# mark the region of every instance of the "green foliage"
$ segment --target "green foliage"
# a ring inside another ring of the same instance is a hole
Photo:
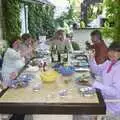
[[[35,38],[40,35],[47,35],[45,36],[49,37],[53,36],[55,30],[54,21],[54,10],[53,6],[44,6],[41,4],[28,4],[28,27],[29,31],[31,34],[31,35],[35,37]]]
[[[86,24],[85,26],[85,22],[81,20],[80,23],[80,28],[85,28]]]
[[[97,15],[98,15],[102,14],[103,8],[103,4],[99,3],[98,5],[97,3]]]
[[[114,37],[112,30],[113,32],[113,28],[111,27],[110,26],[109,22],[106,21],[104,24],[104,28],[101,29],[102,35],[106,38],[113,38],[113,35]]]
[[[60,17],[56,19],[55,24],[56,22],[56,27],[62,27],[66,29],[66,26],[70,26],[72,24],[75,22],[79,22],[80,18],[80,12],[75,10],[75,0],[68,0],[68,1],[70,5],[69,9],[67,13],[63,12],[63,13]],[[69,31],[71,30],[68,30],[68,27],[67,27],[67,31]]]
[[[105,31],[110,31],[111,36],[106,36],[109,37],[113,38],[113,40],[118,41],[120,41],[120,0],[105,0],[104,2],[105,8],[106,6],[107,14],[108,22],[110,23],[114,23],[112,27],[108,26],[106,27],[105,25],[104,31],[107,32]]]
[[[79,44],[74,41],[72,41],[72,46],[74,50],[80,50],[80,48]]]
[[[92,5],[92,4],[88,7],[87,12],[87,17],[88,21],[91,21],[97,18],[97,16],[101,14],[103,9],[103,5],[99,3],[99,4]]]
[[[74,18],[73,14],[74,16],[72,5],[67,13],[62,12],[64,13],[60,16],[60,17],[56,19],[56,25],[62,27],[64,27],[64,22],[66,22],[66,24],[70,25],[72,22],[73,24]]]
[[[19,19],[20,15],[20,1],[18,0],[2,0],[3,9],[4,25],[4,30],[3,35],[4,33],[4,40],[5,38],[8,42],[9,43],[14,37],[15,39],[15,37],[20,35],[21,30],[20,17]]]
[[[96,19],[96,14],[94,13],[94,9],[93,5],[90,5],[87,10],[87,17],[88,21],[93,21],[91,20]]]

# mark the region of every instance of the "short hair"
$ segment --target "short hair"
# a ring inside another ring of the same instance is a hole
[[[14,43],[15,42],[18,40],[21,40],[21,37],[19,36],[17,36],[13,38],[9,43],[10,48],[12,48],[12,46]]]
[[[60,35],[64,33],[65,31],[61,29],[59,30],[57,30],[55,34],[58,35]]]
[[[21,38],[23,39],[21,40],[25,40],[24,41],[30,38],[32,38],[32,36],[28,33],[24,33]]]
[[[108,49],[110,51],[115,51],[120,52],[120,42],[118,41],[113,41],[110,45]]]
[[[102,35],[100,31],[99,30],[95,30],[91,32],[91,36],[97,35],[101,41],[102,39]]]
[[[56,40],[57,38],[58,40],[61,35],[64,40],[64,34],[65,34],[64,30],[59,30],[57,31],[56,31],[55,36]]]

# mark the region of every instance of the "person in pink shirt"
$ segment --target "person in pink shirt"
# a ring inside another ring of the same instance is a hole
[[[89,58],[89,63],[91,71],[97,75],[101,76],[102,81],[94,80],[89,82],[89,85],[94,88],[100,89],[106,104],[106,115],[102,116],[102,120],[120,120],[120,42],[112,42],[108,49],[108,57],[109,59],[102,64],[100,64],[98,65],[95,60],[95,57],[92,53]],[[96,116],[80,115],[74,115],[73,118],[73,120],[97,120]],[[108,102],[111,101],[113,102]],[[116,102],[117,101],[119,102]]]
[[[104,100],[120,100],[120,42],[112,42],[108,49],[108,56],[109,60],[105,61],[103,64],[97,65],[95,61],[95,57],[94,56],[90,56],[89,62],[90,66],[92,72],[96,74],[101,76],[102,79],[101,82],[100,82],[96,80],[95,80],[91,82],[90,83],[93,88],[97,88],[100,89],[102,94],[104,98]],[[120,102],[113,102],[115,103],[110,102],[106,102],[106,104],[107,112],[111,113],[113,115],[120,115]]]

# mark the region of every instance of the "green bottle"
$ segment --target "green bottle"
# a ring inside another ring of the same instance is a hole
[[[61,63],[67,63],[68,61],[68,50],[66,45],[64,48],[64,51],[61,52]]]
[[[57,45],[53,45],[51,49],[51,62],[58,62],[58,52]]]

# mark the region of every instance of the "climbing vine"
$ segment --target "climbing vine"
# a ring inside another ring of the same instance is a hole
[[[105,24],[105,28],[103,29],[103,33],[107,36],[105,37],[110,37],[114,40],[116,41],[120,41],[120,0],[105,0],[104,3],[104,4],[106,8],[107,14],[107,18],[108,20]]]
[[[2,4],[3,8],[2,6],[3,14],[4,24],[3,33],[4,39],[8,41],[9,44],[14,37],[19,36],[21,31],[20,16],[20,0],[2,0]]]
[[[32,35],[32,36],[36,37],[42,35],[47,35],[45,36],[49,37],[53,36],[55,30],[54,19],[54,8],[53,6],[38,4],[28,4],[28,27],[29,31]]]
[[[28,3],[24,3],[28,5],[28,27],[29,31],[35,38],[40,35],[47,35],[45,36],[49,37],[53,35],[55,30],[54,21],[54,7],[49,5],[38,4]],[[8,41],[9,44],[16,36],[20,36],[21,31],[20,14],[20,7],[21,1],[19,0],[2,0],[3,11],[4,27],[3,29],[4,39]]]

